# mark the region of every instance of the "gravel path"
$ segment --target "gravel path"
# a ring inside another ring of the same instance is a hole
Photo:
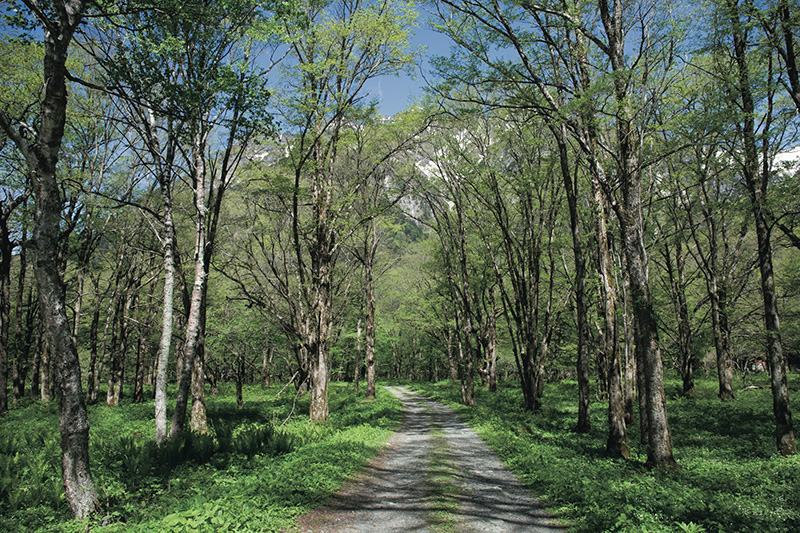
[[[319,533],[365,532],[437,532],[441,531],[512,532],[555,532],[564,530],[536,501],[534,497],[499,460],[471,429],[450,408],[400,387],[386,387],[388,391],[400,399],[405,407],[403,425],[390,440],[382,454],[368,466],[361,475],[338,493],[325,508],[317,509],[299,520],[301,531]],[[433,493],[432,486],[442,487],[443,475],[447,502],[443,506],[434,499],[444,497]],[[442,465],[443,448],[447,465]],[[435,482],[431,471],[432,467],[436,469]]]

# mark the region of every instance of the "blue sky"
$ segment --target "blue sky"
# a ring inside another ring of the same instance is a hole
[[[415,76],[383,76],[370,81],[366,87],[373,97],[378,99],[380,113],[387,116],[394,115],[406,108],[416,99],[422,97],[424,83],[423,74],[430,79],[428,59],[434,56],[447,54],[451,44],[449,38],[432,30],[428,24],[428,15],[421,11],[415,33],[410,42],[412,48],[424,48],[420,62]]]

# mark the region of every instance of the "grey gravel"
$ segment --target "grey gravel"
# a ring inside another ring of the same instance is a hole
[[[477,434],[459,419],[456,413],[446,406],[400,387],[385,387],[388,391],[400,399],[405,407],[403,425],[390,439],[383,453],[369,464],[358,478],[343,489],[323,508],[315,510],[299,520],[301,531],[319,533],[372,532],[432,532],[442,527],[432,527],[430,519],[431,500],[427,487],[431,445],[431,431],[436,428],[442,429],[447,444],[454,473],[453,482],[458,491],[455,498],[459,506],[451,513],[454,523],[451,530],[469,532],[561,532],[566,530],[537,501],[533,494],[505,467]]]

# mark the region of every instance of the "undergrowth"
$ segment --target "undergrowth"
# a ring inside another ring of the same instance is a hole
[[[61,484],[57,405],[35,403],[15,408],[0,419],[0,531],[167,531],[291,531],[298,516],[330,495],[380,448],[401,420],[402,405],[388,393],[378,394],[378,400],[369,402],[353,394],[347,384],[330,384],[330,421],[326,424],[308,423],[308,397],[301,397],[296,401],[291,390],[276,397],[279,389],[245,388],[245,408],[237,408],[233,387],[221,387],[221,395],[207,397],[209,435],[184,434],[161,447],[154,446],[153,404],[124,403],[119,407],[93,406],[89,407],[91,469],[102,501],[103,513],[87,523],[72,521]]]
[[[546,504],[571,525],[570,530],[580,532],[620,531],[629,532],[788,532],[800,530],[800,457],[780,457],[776,451],[771,395],[766,375],[755,379],[765,388],[738,392],[735,402],[720,402],[716,397],[716,379],[698,380],[696,398],[681,398],[679,381],[666,383],[669,419],[675,455],[680,467],[677,471],[648,471],[644,466],[646,450],[639,442],[638,426],[628,428],[633,460],[608,458],[604,450],[607,434],[607,405],[596,400],[592,405],[592,431],[586,435],[574,432],[577,415],[577,385],[571,381],[550,384],[546,388],[540,413],[524,413],[521,393],[514,383],[506,383],[496,394],[477,389],[476,406],[469,408],[459,404],[460,394],[458,383],[414,384],[415,390],[451,405]],[[800,378],[793,374],[790,381],[792,403],[798,406]]]

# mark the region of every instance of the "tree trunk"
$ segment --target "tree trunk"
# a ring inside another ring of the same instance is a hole
[[[174,245],[175,233],[174,229],[170,181],[165,178],[159,179],[163,212],[163,233],[162,237],[164,270],[164,280],[162,302],[162,318],[161,331],[157,354],[154,407],[155,411],[155,442],[159,446],[165,443],[168,437],[167,432],[167,391],[169,358],[171,347],[173,328],[175,278]]]
[[[138,332],[137,352],[134,389],[132,400],[135,403],[143,403],[145,399],[144,394],[145,368],[144,354],[147,348],[146,337],[143,331],[139,327]]]
[[[264,387],[267,388],[271,386],[272,370],[272,363],[274,355],[274,348],[272,345],[268,345],[264,351],[262,355],[262,382]]]
[[[455,334],[452,327],[449,324],[446,329],[446,349],[448,362],[449,378],[452,381],[458,381],[459,377],[458,372],[458,359],[455,354],[453,348],[453,337]]]
[[[27,304],[24,322],[23,317],[23,307],[27,266],[27,253],[23,246],[19,253],[20,267],[17,292],[14,328],[14,335],[16,343],[16,351],[12,366],[13,396],[15,401],[20,399],[24,396],[31,342],[33,338],[34,320],[32,291],[28,289]],[[27,238],[27,232],[23,227],[23,243]],[[23,335],[23,321],[25,326]]]
[[[667,417],[665,393],[663,387],[663,370],[657,332],[657,325],[647,283],[647,277],[642,255],[644,251],[640,230],[641,225],[637,224],[635,214],[633,220],[627,220],[623,226],[625,233],[625,244],[631,288],[631,301],[635,324],[637,362],[642,366],[643,387],[639,393],[644,395],[645,415],[641,419],[646,422],[647,444],[647,465],[652,468],[670,467],[675,466]],[[631,212],[631,207],[637,203],[638,191],[628,190],[629,200],[627,211]]]
[[[47,330],[47,326],[44,322],[46,318],[43,313],[41,318],[43,322],[42,326],[42,333],[41,352],[39,368],[39,397],[42,402],[47,403],[52,399],[52,390],[53,386],[52,381],[53,376],[52,369],[50,342]],[[41,295],[39,298],[41,308]]]
[[[316,342],[309,350],[312,356],[311,373],[311,388],[310,386],[311,398],[309,414],[311,422],[323,422],[327,421],[329,416],[328,399],[328,362],[326,348]]]
[[[196,237],[194,257],[195,266],[193,287],[191,292],[189,314],[187,318],[185,343],[183,349],[183,359],[180,371],[176,405],[171,424],[170,437],[175,438],[183,429],[185,425],[186,409],[189,399],[190,392],[197,393],[196,386],[192,392],[193,368],[199,364],[197,371],[202,376],[202,361],[198,361],[199,346],[202,341],[202,311],[206,281],[206,270],[204,262],[206,249],[206,221],[207,209],[205,199],[206,184],[203,151],[204,143],[200,132],[196,132],[193,141],[193,161],[196,226]],[[192,410],[192,427],[194,431],[206,432],[205,421],[205,406],[199,399],[195,402],[193,393]],[[205,384],[201,377],[201,386]]]
[[[599,183],[594,178],[592,184],[596,220],[595,231],[598,248],[598,272],[603,321],[602,337],[603,355],[603,379],[607,389],[608,399],[608,415],[609,433],[606,446],[607,452],[612,456],[628,458],[630,454],[627,442],[627,434],[623,396],[621,360],[616,323],[617,292],[614,285],[608,238],[608,229],[606,219],[606,202]]]
[[[362,348],[362,316],[363,309],[359,311],[359,316],[357,324],[356,339],[356,346],[354,362],[353,383],[353,389],[355,394],[358,394],[359,388],[359,383],[361,371],[361,364],[362,358],[361,354]]]
[[[190,421],[192,432],[204,434],[208,432],[207,425],[207,415],[205,401],[205,384],[206,380],[205,357],[205,339],[203,329],[203,325],[201,324],[200,330],[196,347],[195,361],[192,372],[191,387],[192,402],[191,406]]]
[[[44,349],[43,346],[44,342],[42,336],[41,320],[37,318],[36,334],[32,344],[34,355],[31,370],[31,386],[29,392],[29,397],[31,401],[35,400],[40,393],[40,378],[41,356]]]
[[[635,422],[634,413],[635,390],[642,390],[642,386],[638,379],[639,373],[635,353],[635,339],[634,330],[630,299],[630,289],[628,277],[625,269],[622,269],[623,273],[623,319],[624,341],[625,365],[624,401],[625,413],[625,419],[626,427],[630,427]],[[640,413],[644,410],[640,409]]]
[[[673,454],[667,416],[665,393],[663,387],[663,372],[656,320],[648,285],[642,214],[641,187],[641,177],[637,159],[639,133],[633,125],[633,114],[630,108],[627,70],[625,64],[625,51],[622,1],[616,0],[610,12],[607,0],[599,0],[601,19],[608,38],[608,55],[614,75],[614,89],[617,106],[616,122],[620,187],[623,199],[622,204],[616,208],[623,234],[623,243],[630,280],[631,299],[636,325],[636,339],[637,361],[643,366],[647,419],[647,464],[651,469],[676,466]]]
[[[245,361],[243,355],[238,355],[237,358],[236,385],[236,391],[237,405],[240,410],[244,407],[243,394],[243,385],[245,370]]]
[[[125,307],[121,298],[116,300],[115,310],[111,319],[111,337],[109,355],[109,363],[106,394],[106,406],[111,407],[118,406],[120,394],[117,385],[118,378],[123,371],[124,359],[124,355],[123,351],[125,343],[124,336]]]
[[[66,314],[65,289],[59,270],[58,255],[62,202],[60,186],[56,175],[57,163],[65,128],[67,103],[66,70],[67,51],[75,31],[80,23],[85,4],[82,0],[67,0],[60,5],[56,19],[49,19],[45,13],[35,14],[44,27],[44,52],[43,71],[44,85],[39,128],[35,141],[31,144],[20,135],[6,114],[0,111],[0,124],[25,157],[32,181],[35,201],[34,232],[35,258],[34,269],[44,333],[58,370],[60,391],[60,425],[62,457],[62,474],[67,500],[74,516],[83,519],[99,509],[99,503],[90,472],[89,453],[89,423],[81,389],[80,364]]]
[[[200,307],[202,303],[202,292],[201,287],[203,274],[202,265],[197,265],[195,273],[195,281],[192,293],[190,312],[187,322],[186,339],[184,345],[175,408],[172,419],[170,434],[170,438],[174,438],[183,431],[185,425],[186,411],[190,395],[190,389],[196,353],[200,335]]]
[[[12,252],[15,244],[10,240],[7,224],[6,209],[0,201],[0,415],[8,411],[8,405],[9,333],[10,314],[11,304],[10,279]]]
[[[682,253],[680,238],[676,232],[675,252],[676,256],[676,274],[673,285],[676,295],[676,306],[678,321],[679,345],[684,396],[695,396],[694,376],[695,372],[695,358],[692,351],[692,334],[685,288],[686,284],[685,273],[685,257]]]
[[[782,350],[779,319],[773,269],[769,226],[766,211],[766,195],[769,176],[766,171],[769,163],[764,161],[765,168],[763,173],[758,172],[759,156],[756,145],[755,116],[755,106],[750,86],[747,52],[747,44],[739,13],[737,0],[727,0],[732,26],[734,51],[737,63],[738,95],[743,113],[742,123],[744,146],[744,162],[743,173],[748,189],[755,222],[766,334],[766,348],[771,380],[777,447],[783,456],[794,455],[797,451],[789,399],[786,375],[786,365]]]
[[[469,406],[474,405],[474,367],[471,343],[470,343],[465,333],[463,340],[461,334],[458,341],[460,366],[462,374],[461,377],[461,395],[463,404]]]
[[[719,252],[719,243],[717,223],[712,210],[708,207],[704,207],[703,213],[709,232],[709,257],[706,270],[706,277],[707,289],[711,305],[711,314],[718,378],[718,396],[722,401],[734,400],[733,385],[733,367],[730,355],[730,332],[727,314],[727,292],[723,282],[724,276],[720,275],[721,270]],[[702,186],[706,206],[711,203],[709,200],[705,181],[703,181]]]
[[[589,334],[588,311],[586,299],[586,263],[583,251],[583,244],[578,215],[577,198],[578,193],[577,178],[573,181],[569,163],[566,126],[562,124],[559,129],[551,128],[555,136],[558,145],[560,161],[560,167],[569,210],[575,273],[574,278],[576,312],[577,346],[576,369],[578,385],[578,416],[576,429],[577,433],[587,433],[591,430],[589,378]]]
[[[373,272],[377,239],[375,224],[374,220],[370,221],[369,239],[366,248],[367,253],[365,259],[365,300],[366,304],[365,327],[365,352],[367,371],[367,399],[374,399],[376,395],[375,343],[376,337],[375,319],[376,307]]]
[[[497,392],[497,376],[498,340],[497,335],[496,312],[495,289],[493,286],[489,291],[489,308],[487,312],[486,345],[485,349],[486,353],[487,366],[488,388],[490,392]]]

